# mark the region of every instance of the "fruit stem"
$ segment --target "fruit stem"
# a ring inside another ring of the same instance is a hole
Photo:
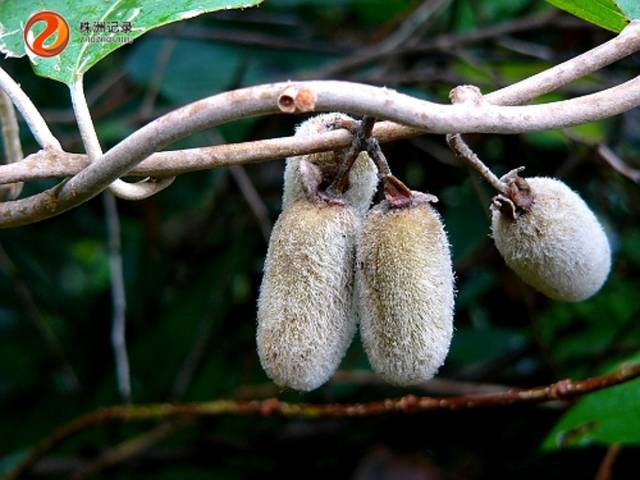
[[[348,175],[359,154],[365,149],[372,132],[375,122],[375,118],[368,116],[364,116],[361,121],[356,121],[343,124],[341,127],[347,129],[352,133],[353,137],[351,144],[347,150],[345,150],[339,162],[337,171],[333,181],[326,191],[329,193],[343,193],[348,187]]]
[[[506,194],[508,189],[507,184],[495,175],[485,163],[481,161],[477,154],[469,147],[460,134],[447,134],[446,137],[447,144],[456,156],[464,161],[481,175],[487,182],[501,194]]]
[[[366,150],[369,155],[376,165],[378,169],[378,174],[380,179],[384,179],[392,174],[385,156],[381,149],[380,145],[377,139],[373,138],[369,138],[366,145]]]

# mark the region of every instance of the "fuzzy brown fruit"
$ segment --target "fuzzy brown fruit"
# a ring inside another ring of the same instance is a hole
[[[454,295],[454,281],[448,240],[438,213],[429,205],[432,197],[413,191],[409,206],[393,208],[387,199],[372,208],[364,221],[357,248],[356,288],[359,299],[362,340],[372,368],[389,383],[402,386],[417,384],[432,378],[443,363],[448,352],[453,331]]]
[[[513,219],[494,206],[492,214],[492,233],[496,246],[506,263],[522,280],[550,298],[574,302],[583,300],[595,294],[605,282],[611,267],[611,251],[605,232],[593,213],[579,195],[560,180],[543,177],[526,178],[533,204]]]

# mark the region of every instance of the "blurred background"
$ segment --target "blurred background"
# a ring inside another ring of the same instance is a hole
[[[583,196],[605,226],[614,252],[614,268],[602,292],[579,305],[550,301],[519,281],[505,266],[488,235],[488,208],[493,192],[450,154],[442,136],[429,135],[382,145],[394,172],[412,188],[436,194],[453,249],[458,290],[454,342],[438,381],[413,389],[396,389],[381,384],[370,372],[357,337],[333,382],[307,395],[276,389],[261,370],[255,350],[256,300],[270,227],[279,214],[284,161],[184,174],[169,188],[144,202],[119,202],[127,307],[127,336],[134,403],[277,397],[291,402],[339,402],[370,401],[408,394],[445,395],[501,390],[505,386],[527,387],[599,374],[637,357],[640,343],[640,189],[629,177],[639,178],[640,112],[635,110],[612,119],[575,128],[518,135],[469,135],[465,138],[498,175],[524,164],[528,175],[558,176]],[[614,35],[559,11],[540,0],[266,0],[260,8],[211,14],[155,30],[106,58],[86,75],[86,91],[104,150],[149,121],[187,102],[240,86],[291,79],[343,79],[385,86],[425,99],[446,103],[449,90],[457,84],[476,83],[485,93],[516,81],[605,42]],[[117,423],[90,428],[52,451],[32,473],[43,478],[215,478],[351,478],[358,479],[637,478],[640,435],[640,380],[589,396],[580,402],[350,419],[311,420],[232,416],[169,422]],[[12,467],[36,442],[64,422],[100,406],[120,403],[110,339],[112,309],[107,232],[101,197],[43,223],[2,231],[0,240],[0,473]],[[2,64],[33,99],[68,152],[83,151],[65,85],[34,76],[26,59],[9,59]],[[304,117],[280,115],[249,119],[195,135],[170,148],[182,148],[290,135]],[[539,100],[568,98],[612,86],[637,74],[640,61],[636,55]],[[108,465],[95,464],[110,449],[132,438],[151,439],[135,454]],[[622,175],[598,151],[600,144],[611,148],[629,167]],[[21,130],[25,154],[38,150],[25,125]],[[55,181],[28,183],[23,196],[43,190]]]

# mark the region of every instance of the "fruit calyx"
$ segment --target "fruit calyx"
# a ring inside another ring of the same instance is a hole
[[[383,193],[390,209],[399,209],[408,208],[417,204],[424,203],[434,203],[438,202],[438,198],[433,195],[416,192],[411,191],[403,182],[393,175],[386,175],[383,179]]]
[[[522,177],[518,175],[525,167],[520,167],[507,173],[500,179],[505,187],[503,193],[498,195],[493,198],[493,205],[506,217],[512,220],[516,220],[521,215],[529,211],[535,202],[535,197],[528,182]]]

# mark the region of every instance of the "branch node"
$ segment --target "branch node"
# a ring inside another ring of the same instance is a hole
[[[472,103],[477,105],[483,102],[483,96],[478,86],[472,85],[461,85],[452,89],[449,94],[449,98],[452,104]]]
[[[283,91],[279,96],[277,100],[278,108],[285,113],[301,113],[314,111],[317,99],[317,95],[313,90],[306,88],[301,88],[294,86],[290,86]]]

